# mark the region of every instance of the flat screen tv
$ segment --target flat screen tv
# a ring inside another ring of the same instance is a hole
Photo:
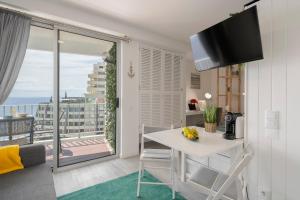
[[[197,69],[199,71],[220,67],[263,59],[263,55],[257,10],[256,5],[223,21],[209,28],[190,37],[194,61]]]

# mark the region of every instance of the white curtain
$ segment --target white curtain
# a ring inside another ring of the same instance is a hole
[[[11,91],[16,81],[21,67],[23,62],[27,47],[30,31],[31,19],[27,17],[14,13],[8,11],[0,10],[0,105],[4,103]]]

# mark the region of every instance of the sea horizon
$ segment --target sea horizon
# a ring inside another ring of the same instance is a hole
[[[35,104],[46,103],[50,101],[51,97],[9,97],[4,103],[3,105],[2,103],[2,106],[7,105],[20,105]]]
[[[10,97],[3,103],[5,104],[0,105],[0,117],[9,116],[11,115],[11,109],[12,107],[16,107],[17,108],[17,112],[23,112],[34,116],[36,113],[37,107],[38,104],[50,102],[51,97]]]

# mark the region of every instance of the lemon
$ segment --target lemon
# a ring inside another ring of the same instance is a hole
[[[191,140],[196,140],[194,139],[198,138],[199,135],[197,129],[195,128],[191,128],[186,127],[182,128],[183,135],[187,138]]]
[[[198,131],[194,128],[191,129],[191,134],[195,137],[199,136],[198,135]]]
[[[183,130],[184,136],[185,136],[188,137],[186,136],[190,133],[190,129],[188,127],[184,127]]]

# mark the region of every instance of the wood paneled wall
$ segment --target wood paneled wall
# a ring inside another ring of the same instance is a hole
[[[264,55],[264,60],[248,63],[246,73],[247,79],[246,94],[247,98],[246,102],[247,122],[246,126],[247,134],[247,140],[254,150],[255,156],[250,165],[247,172],[248,178],[250,200],[262,199],[283,200],[296,200],[300,199],[300,189],[299,185],[300,175],[300,131],[299,131],[300,95],[300,1],[296,0],[262,0],[257,4],[258,8]],[[280,122],[278,131],[272,131],[264,128],[264,116],[266,110],[280,111]],[[262,193],[265,192],[266,196]]]

